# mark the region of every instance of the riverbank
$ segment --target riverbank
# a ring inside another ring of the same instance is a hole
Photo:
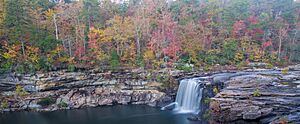
[[[2,107],[1,108],[2,111],[19,111],[23,110],[38,111],[54,111],[60,109],[72,109],[120,104],[144,104],[152,106],[162,106],[167,103],[172,101],[176,91],[166,91],[169,90],[162,85],[169,84],[168,82],[171,78],[165,81],[166,84],[159,82],[152,78],[161,78],[158,80],[165,80],[166,76],[165,72],[150,73],[142,71],[126,72],[100,72],[93,70],[85,72],[69,72],[62,70],[63,71],[58,71],[39,74],[25,75],[5,75],[0,81],[0,86],[2,91],[1,98]]]
[[[31,111],[53,111],[61,109],[74,109],[88,107],[92,107],[121,104],[144,104],[155,107],[161,107],[175,100],[175,98],[179,82],[181,79],[203,75],[208,75],[214,73],[227,72],[227,70],[222,70],[211,72],[187,72],[173,69],[149,70],[137,69],[133,70],[111,71],[103,72],[100,70],[95,69],[93,70],[89,70],[73,72],[70,72],[66,70],[55,71],[43,73],[25,74],[17,74],[13,73],[1,75],[0,80],[0,88],[1,94],[0,99],[1,105],[0,109],[2,112],[11,111],[20,111],[24,110]]]
[[[300,65],[286,68],[263,69],[249,68],[243,71],[235,70],[217,70],[209,72],[187,72],[176,70],[166,69],[157,71],[135,70],[116,72],[103,72],[95,70],[82,71],[78,72],[69,72],[65,70],[27,75],[10,74],[1,76],[0,82],[1,96],[1,112],[16,111],[53,111],[65,109],[73,109],[115,105],[141,104],[156,107],[162,107],[174,101],[178,86],[180,80],[198,76],[208,77],[203,85],[204,87],[201,106],[201,118],[205,116],[218,123],[226,123],[239,120],[258,121],[263,123],[280,122],[287,117],[288,122],[298,122],[299,106],[300,86],[299,82],[300,78]],[[190,120],[199,120],[190,118]]]

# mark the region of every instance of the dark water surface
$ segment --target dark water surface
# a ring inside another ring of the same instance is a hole
[[[51,112],[14,112],[10,113],[0,114],[0,124],[201,124],[201,122],[192,122],[187,120],[188,115],[180,114],[176,114],[170,111],[162,111],[158,108],[153,108],[148,106],[140,105],[122,105],[124,106],[118,105],[120,106],[112,106],[93,108],[89,108],[73,110],[67,110]]]

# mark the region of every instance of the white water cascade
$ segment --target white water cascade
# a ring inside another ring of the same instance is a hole
[[[193,78],[191,79],[185,79],[180,81],[179,89],[178,89],[176,98],[175,102],[170,104],[165,107],[162,108],[163,110],[168,107],[175,105],[174,111],[180,113],[195,113],[199,112],[201,104],[202,94],[203,88],[200,87],[199,79],[198,81],[197,78]]]

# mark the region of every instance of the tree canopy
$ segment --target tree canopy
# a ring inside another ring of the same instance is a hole
[[[300,39],[299,35],[300,25],[300,3],[293,0],[197,0],[179,0],[175,1],[155,0],[130,0],[119,2],[107,0],[0,0],[0,72],[6,72],[17,71],[21,73],[39,71],[47,71],[55,69],[72,67],[81,68],[106,67],[118,66],[123,67],[142,67],[154,69],[164,65],[168,67],[178,67],[185,64],[193,64],[197,67],[207,66],[216,64],[225,65],[237,65],[249,62],[263,62],[271,64],[284,64],[300,62]]]

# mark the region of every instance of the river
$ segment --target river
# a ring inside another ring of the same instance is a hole
[[[199,124],[203,122],[197,121],[199,122],[194,122],[187,120],[188,114],[177,114],[171,111],[162,111],[158,108],[155,108],[144,105],[118,105],[116,106],[111,106],[92,108],[88,108],[72,110],[66,110],[50,112],[17,112],[5,113],[0,116],[0,120],[1,124]]]

